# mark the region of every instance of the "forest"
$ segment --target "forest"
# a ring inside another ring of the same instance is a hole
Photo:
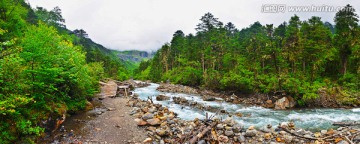
[[[99,88],[98,81],[103,78],[111,78],[119,80],[128,79],[129,73],[124,66],[122,61],[115,56],[112,52],[101,45],[95,43],[89,38],[84,30],[78,29],[73,31],[66,29],[65,22],[61,15],[61,9],[57,7],[51,10],[40,7],[33,9],[23,0],[2,0],[0,3],[0,116],[0,143],[35,143],[40,136],[44,136],[46,122],[61,117],[64,112],[71,113],[84,109],[87,100],[92,98]]]
[[[329,22],[323,22],[320,17],[314,16],[302,22],[297,15],[292,16],[288,22],[284,22],[277,26],[255,22],[248,27],[240,30],[231,22],[225,24],[209,12],[200,18],[200,22],[196,27],[196,34],[185,35],[181,30],[175,32],[171,41],[163,45],[152,60],[142,62],[134,72],[135,78],[144,80],[149,79],[155,82],[166,81],[174,83],[221,91],[232,91],[249,95],[261,94],[272,95],[280,93],[291,96],[302,106],[310,106],[311,102],[324,96],[326,101],[331,101],[343,105],[359,105],[360,73],[360,39],[359,18],[353,6],[348,5],[343,9],[337,12],[334,18],[334,25]]]

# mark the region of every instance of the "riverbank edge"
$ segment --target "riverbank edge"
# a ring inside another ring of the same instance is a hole
[[[307,103],[302,105],[295,99],[298,99],[284,93],[272,94],[274,95],[257,93],[245,94],[238,93],[232,92],[220,91],[207,90],[209,89],[187,86],[178,84],[166,83],[161,83],[160,81],[158,90],[162,92],[175,92],[191,94],[196,94],[206,98],[211,97],[221,98],[228,102],[236,104],[244,104],[250,106],[259,106],[272,109],[279,110],[286,110],[284,109],[290,110],[306,108],[343,108],[345,109],[360,108],[360,105],[353,104],[351,105],[344,105],[339,103],[333,98],[330,99],[328,95],[320,94],[319,98],[308,101]],[[285,103],[286,104],[278,102],[285,97],[286,98]],[[279,108],[275,106],[280,104]],[[326,103],[324,101],[332,101]]]

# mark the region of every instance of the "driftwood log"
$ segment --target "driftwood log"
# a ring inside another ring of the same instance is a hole
[[[190,140],[189,142],[190,144],[194,144],[200,139],[208,132],[214,127],[217,125],[217,122],[215,122],[213,123],[204,129]]]
[[[360,125],[360,122],[336,122],[332,124],[335,126],[344,126],[342,127],[347,126],[351,126]]]
[[[150,101],[153,105],[153,101],[151,97],[149,95],[148,97],[148,101]]]
[[[320,140],[318,138],[310,137],[306,137],[292,132],[288,129],[286,128],[282,128],[283,130],[291,134],[292,135],[302,138],[313,140]]]

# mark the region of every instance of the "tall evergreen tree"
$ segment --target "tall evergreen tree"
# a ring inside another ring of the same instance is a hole
[[[359,20],[359,16],[355,13],[355,9],[350,5],[349,4],[344,7],[344,8],[337,12],[335,18],[334,17],[335,25],[335,29],[336,33],[335,38],[335,44],[337,47],[339,51],[340,55],[341,67],[342,65],[341,71],[342,75],[347,73],[349,58],[352,53],[352,48],[359,44],[359,26],[358,24]]]

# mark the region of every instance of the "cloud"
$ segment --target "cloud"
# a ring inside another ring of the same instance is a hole
[[[130,50],[132,49],[150,51],[159,49],[165,43],[170,41],[175,30],[182,30],[187,34],[196,32],[194,28],[199,23],[199,19],[207,12],[211,12],[221,21],[225,23],[232,22],[240,29],[248,26],[258,20],[261,24],[269,24],[273,23],[276,26],[285,21],[289,21],[290,17],[296,14],[303,20],[309,19],[312,16],[321,16],[323,21],[328,21],[332,23],[336,12],[296,12],[264,13],[260,11],[265,4],[284,4],[287,6],[321,6],[325,5],[332,6],[344,6],[349,3],[360,11],[360,2],[356,1],[331,1],[327,0],[309,1],[281,0],[259,1],[219,0],[130,0],[49,0],[28,0],[32,7],[39,6],[44,7],[49,10],[58,5],[62,10],[68,28],[72,30],[77,29],[84,29],[94,41],[103,45],[111,49],[122,50]]]

